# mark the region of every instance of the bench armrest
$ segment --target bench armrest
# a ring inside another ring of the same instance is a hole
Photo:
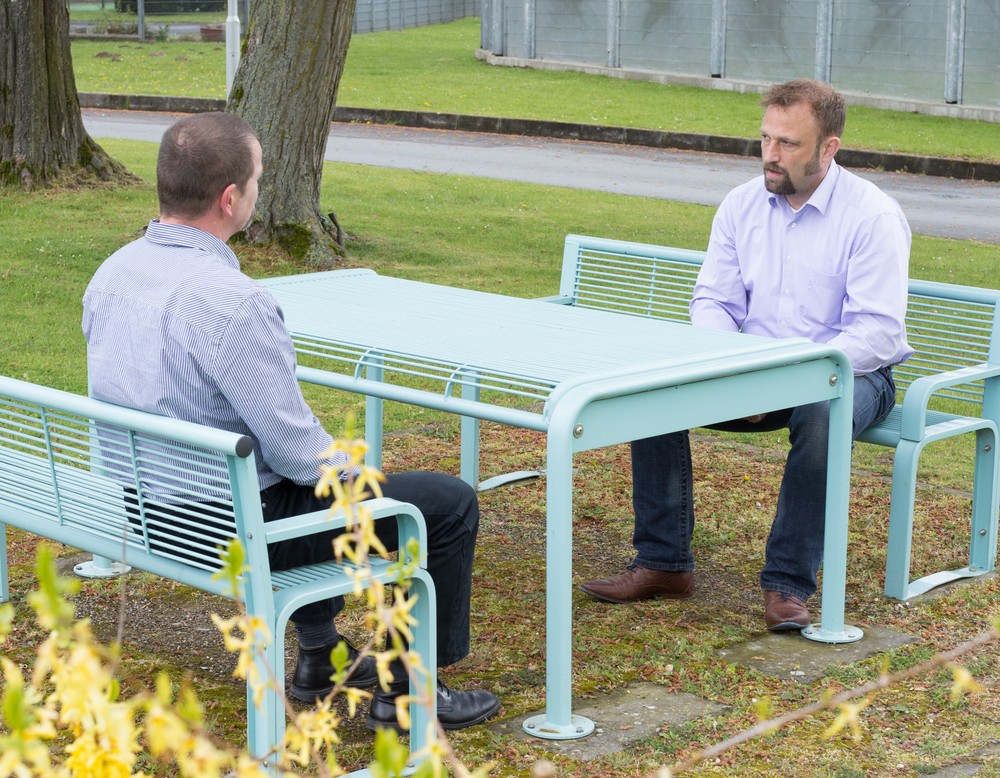
[[[363,503],[376,521],[381,519],[396,517],[400,551],[405,553],[410,537],[417,540],[422,556],[426,556],[427,544],[426,526],[421,513],[414,505],[386,498],[369,499]],[[344,528],[346,524],[346,516],[340,511],[332,514],[327,509],[264,523],[265,539],[268,545],[281,541]]]
[[[1000,366],[987,363],[980,364],[944,372],[930,376],[924,376],[913,381],[906,391],[902,407],[901,425],[900,434],[903,439],[918,441],[922,439],[925,431],[926,418],[930,400],[941,389],[980,380],[990,381],[1000,375]]]

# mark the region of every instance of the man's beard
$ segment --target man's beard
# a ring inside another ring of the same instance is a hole
[[[787,171],[779,166],[772,164],[764,164],[764,170],[781,174],[781,179],[771,179],[765,175],[764,179],[765,187],[770,193],[782,195],[793,195],[798,192]],[[820,148],[817,144],[814,156],[806,165],[803,170],[803,177],[813,176],[820,171]]]
[[[797,192],[787,172],[783,169],[775,165],[765,165],[763,170],[779,173],[783,176],[779,179],[773,179],[765,175],[764,181],[766,189],[773,194],[784,195],[793,195]]]

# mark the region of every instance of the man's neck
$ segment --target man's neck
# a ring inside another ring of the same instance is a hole
[[[161,224],[185,226],[201,230],[214,236],[226,243],[233,233],[229,229],[227,224],[214,218],[209,213],[195,218],[168,216],[161,213],[159,220]]]

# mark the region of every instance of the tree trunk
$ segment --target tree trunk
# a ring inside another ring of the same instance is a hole
[[[66,0],[0,0],[0,136],[0,186],[14,186],[27,190],[57,184],[135,180],[122,165],[113,159],[88,136],[83,125],[73,71],[69,40],[69,22]]]
[[[263,173],[255,216],[246,234],[252,243],[278,242],[297,258],[315,266],[330,267],[342,253],[336,221],[320,212],[319,191],[326,145],[352,29],[356,0],[327,0],[303,3],[290,0],[274,0],[255,4],[241,61],[226,109],[245,118],[258,134],[263,150]]]

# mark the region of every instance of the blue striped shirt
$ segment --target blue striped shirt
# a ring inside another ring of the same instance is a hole
[[[319,456],[333,441],[305,402],[295,375],[296,356],[279,307],[268,292],[240,271],[238,258],[221,239],[195,228],[151,221],[144,236],[120,249],[101,265],[85,291],[82,327],[86,340],[91,395],[99,399],[250,436],[254,441],[261,490],[285,478],[303,485],[317,482]]]

